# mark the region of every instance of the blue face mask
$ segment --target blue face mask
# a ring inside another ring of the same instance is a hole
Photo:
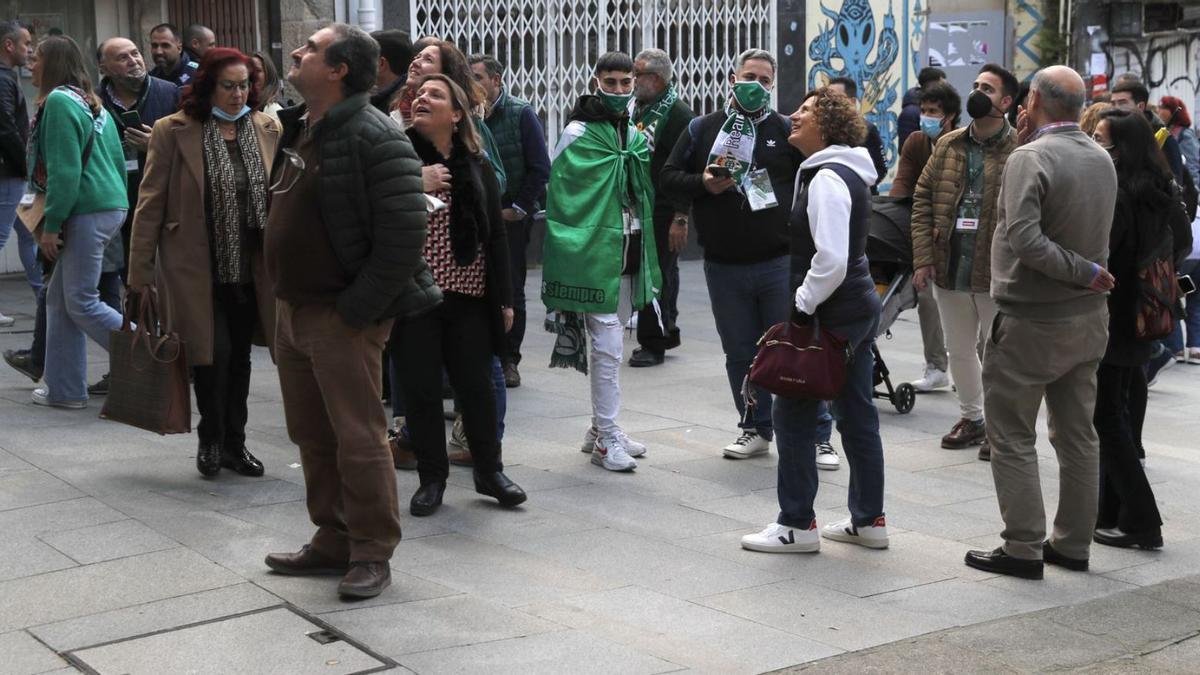
[[[937,139],[941,134],[943,127],[943,119],[922,115],[920,117],[920,129],[931,141]]]
[[[228,122],[235,122],[251,112],[251,108],[247,105],[243,105],[242,109],[236,114],[232,115],[221,109],[215,106],[212,109],[213,116],[221,120]]]

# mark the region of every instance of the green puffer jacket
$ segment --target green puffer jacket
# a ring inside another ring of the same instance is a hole
[[[958,208],[966,188],[966,144],[970,142],[968,126],[951,131],[939,139],[915,186],[911,222],[914,269],[930,265],[935,266],[935,282],[942,288],[950,288],[948,276],[951,236],[955,230]],[[1016,146],[1016,131],[1007,124],[999,136],[984,143],[984,188],[981,218],[976,238],[971,279],[972,292],[989,294],[991,275],[991,244],[997,216],[997,201],[1004,169],[1008,156]]]
[[[314,128],[320,155],[321,210],[336,257],[353,282],[336,300],[337,311],[350,326],[361,327],[388,318],[417,315],[438,305],[443,297],[422,257],[427,231],[427,215],[421,175],[422,164],[405,133],[385,115],[371,106],[367,93],[348,98],[331,109]],[[283,166],[282,149],[292,147],[303,128],[301,117],[307,109],[302,105],[279,112],[283,131],[275,166]]]

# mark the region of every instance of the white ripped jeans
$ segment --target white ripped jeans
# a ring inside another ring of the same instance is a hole
[[[618,428],[616,420],[620,407],[619,369],[623,356],[623,337],[624,326],[617,313],[599,314],[587,313],[585,318],[590,344],[589,373],[593,413],[592,422],[601,435],[614,433]]]

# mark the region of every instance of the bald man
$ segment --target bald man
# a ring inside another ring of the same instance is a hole
[[[187,51],[194,56],[197,61],[201,60],[206,52],[211,48],[215,46],[215,33],[209,28],[200,24],[191,24],[185,30],[184,39]]]
[[[965,564],[978,569],[1030,579],[1043,578],[1043,562],[1085,572],[1098,509],[1099,441],[1093,424],[1097,368],[1108,344],[1108,311],[1105,297],[1115,281],[1105,268],[1117,189],[1117,176],[1110,155],[1079,129],[1078,121],[1084,101],[1084,83],[1077,73],[1060,65],[1036,73],[1025,108],[1018,114],[1019,147],[1010,154],[1003,175],[997,224],[993,240],[991,293],[998,311],[986,346],[983,375],[985,410],[993,476],[1004,526],[1002,546],[992,551],[970,551]],[[1036,420],[1044,398],[1049,415],[1049,439],[1058,457],[1060,496],[1052,532],[1046,537],[1046,520],[1038,471]]]

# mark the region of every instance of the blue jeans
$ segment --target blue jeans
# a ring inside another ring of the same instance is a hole
[[[19,178],[0,179],[0,251],[4,248],[13,229],[18,234],[18,253],[29,284],[36,297],[43,286],[41,267],[37,259],[38,245],[32,234],[16,216],[16,209],[25,190],[26,180]],[[4,226],[5,222],[11,224],[11,228]]]
[[[1184,336],[1182,326],[1186,326],[1186,347],[1191,348],[1200,348],[1200,292],[1187,296],[1184,318],[1181,323],[1177,323],[1174,331],[1164,340],[1165,346],[1169,348],[1173,355],[1184,350]],[[1188,260],[1177,268],[1177,273],[1190,275],[1194,281],[1200,283],[1200,259],[1196,260]]]
[[[817,443],[829,443],[832,433],[834,416],[830,402],[825,401],[821,401],[818,409],[817,426],[815,439]]]
[[[122,315],[101,301],[98,288],[104,249],[113,236],[118,236],[125,214],[124,209],[71,216],[63,225],[66,243],[60,253],[46,295],[47,323],[47,342],[44,379],[50,400],[65,402],[87,401],[86,356],[88,336],[107,350],[111,331],[120,329]]]
[[[742,429],[754,430],[769,441],[773,438],[770,392],[757,387],[754,394],[758,403],[752,412],[753,419],[748,422],[741,392],[744,380],[757,351],[757,342],[768,328],[787,319],[792,304],[789,298],[789,260],[786,255],[766,262],[743,265],[725,264],[705,261],[704,268],[713,314],[725,357],[727,376]]]
[[[866,527],[883,514],[884,464],[877,409],[873,399],[873,355],[871,349],[879,319],[874,316],[855,323],[829,329],[845,337],[854,350],[853,360],[848,368],[846,387],[833,403],[837,411],[837,428],[842,440],[843,451],[850,468],[848,503],[853,525]],[[818,411],[824,402],[813,400],[799,400],[776,397],[773,410],[779,455],[778,478],[779,524],[791,527],[807,528],[815,518],[813,504],[818,487],[814,445],[818,426]]]

